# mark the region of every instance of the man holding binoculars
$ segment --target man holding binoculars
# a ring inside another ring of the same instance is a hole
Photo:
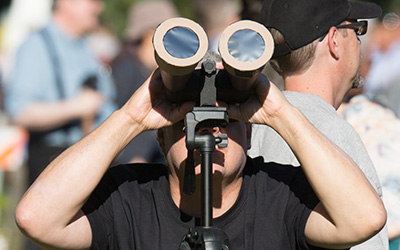
[[[187,155],[185,144],[186,123],[181,122],[196,103],[191,101],[176,105],[166,98],[162,74],[158,68],[121,109],[116,111],[98,128],[64,152],[49,165],[23,197],[16,210],[16,221],[23,232],[45,249],[179,249],[181,239],[190,227],[197,225],[200,215],[201,194],[198,188],[191,196],[183,193],[184,168]],[[299,110],[291,105],[279,90],[263,75],[259,75],[254,83],[255,94],[250,96],[245,102],[229,104],[218,102],[218,106],[226,107],[231,121],[225,126],[205,126],[196,130],[196,134],[218,136],[223,133],[227,135],[229,147],[216,147],[212,156],[213,209],[214,225],[226,231],[233,249],[310,249],[314,246],[339,249],[348,248],[371,237],[381,230],[386,220],[386,211],[379,196],[355,163],[336,146],[315,129]],[[299,160],[305,177],[297,169],[272,163],[264,163],[247,157],[246,152],[250,146],[251,132],[251,123],[266,124],[275,129],[291,147]],[[168,166],[146,164],[109,167],[115,157],[134,137],[144,131],[157,128],[160,146],[164,153]],[[310,198],[308,190],[301,193],[295,193],[290,189],[295,185],[307,185],[308,181],[318,199]],[[200,152],[194,151],[194,160],[196,180],[200,178]]]
[[[194,223],[193,217],[199,217],[199,193],[189,197],[181,192],[183,163],[186,157],[183,128],[179,122],[192,106],[190,102],[174,108],[164,97],[162,81],[157,70],[152,76],[132,97],[123,108],[117,111],[96,130],[66,151],[50,164],[21,200],[16,212],[17,222],[21,229],[42,247],[51,246],[61,249],[89,249],[91,245],[95,249],[136,249],[177,249],[181,236],[185,233],[187,220]],[[245,168],[257,168],[245,157],[251,133],[249,124],[242,122],[234,122],[223,128],[204,129],[198,132],[217,134],[223,132],[228,134],[230,145],[223,149],[218,149],[214,163],[214,184],[216,192],[213,212],[217,219],[227,216],[238,219],[249,219],[248,223],[254,222],[252,230],[263,226],[265,235],[249,231],[251,238],[239,240],[239,250],[250,244],[256,249],[262,249],[272,243],[278,244],[276,250],[301,244],[303,250],[309,244],[325,247],[345,248],[369,238],[382,228],[386,219],[385,209],[379,197],[357,166],[342,152],[317,131],[300,112],[285,100],[279,90],[261,75],[256,83],[258,97],[240,106],[233,105],[228,108],[229,116],[243,121],[268,124],[277,130],[293,149],[299,157],[303,170],[321,202],[312,211],[298,201],[286,186],[271,179],[261,171],[254,171],[251,175],[243,173]],[[100,183],[113,159],[124,146],[139,133],[149,129],[159,129],[160,143],[169,164],[168,175],[155,174],[161,167],[141,165],[137,171],[146,173],[148,177],[137,177],[129,166],[112,168]],[[257,210],[265,209],[243,217],[231,213],[247,214],[237,203],[240,196],[240,205]],[[244,195],[265,196],[268,202],[262,200],[247,204]],[[233,229],[240,235],[246,232],[246,223],[241,224],[242,228]],[[94,190],[94,194],[84,209],[86,215],[80,210]],[[253,218],[260,213],[268,217]],[[259,224],[258,219],[272,224]],[[99,182],[102,187],[95,191]],[[245,182],[246,188],[240,189]]]

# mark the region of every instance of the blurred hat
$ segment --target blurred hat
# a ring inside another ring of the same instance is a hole
[[[138,2],[131,7],[129,12],[127,28],[125,31],[125,38],[131,40],[140,40],[144,33],[151,29],[155,29],[159,24],[168,19],[178,16],[178,13],[174,5],[169,1],[146,1],[142,2]]]
[[[330,27],[338,25],[346,19],[362,19],[375,18],[380,16],[382,11],[380,7],[374,3],[370,2],[350,2],[346,0],[264,0],[263,7],[261,14],[261,21],[267,28],[274,28],[280,31],[284,37],[286,42],[275,47],[274,57],[285,55],[312,42],[328,32]]]

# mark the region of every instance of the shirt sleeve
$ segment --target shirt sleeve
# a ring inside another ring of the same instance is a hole
[[[17,116],[23,109],[27,107],[30,103],[50,98],[47,94],[48,93],[54,92],[53,89],[49,90],[49,87],[44,84],[53,80],[52,69],[48,52],[38,33],[34,33],[21,46],[16,54],[15,63],[9,79],[6,84],[5,91],[5,107],[8,114],[13,118]],[[39,75],[38,72],[42,72]]]
[[[131,233],[133,222],[130,218],[130,213],[134,210],[129,202],[133,200],[139,202],[140,192],[137,187],[137,175],[135,170],[132,166],[126,165],[120,165],[109,169],[98,185],[92,193],[82,209],[89,221],[92,232],[92,245],[91,249],[115,249],[116,244],[127,234]],[[137,168],[148,172],[146,168],[137,163]]]
[[[296,244],[298,249],[307,250],[305,249],[310,249],[306,241],[305,232],[305,227],[308,219],[312,210],[303,204],[291,193],[289,196],[287,206],[285,212],[285,221],[288,232],[294,233]]]
[[[295,249],[318,249],[308,245],[305,236],[305,227],[308,219],[312,211],[319,201],[311,187],[304,173],[301,168],[287,165],[275,164],[270,163],[265,170],[269,175],[272,178],[277,181],[286,185],[288,189],[288,194],[283,196],[287,198],[285,213],[285,221],[287,230],[290,235],[294,235],[297,248]]]
[[[115,201],[112,196],[112,195],[118,188],[111,173],[109,173],[113,171],[108,171],[96,188],[92,193],[88,200],[83,207],[82,210],[87,217],[89,221],[91,227],[92,233],[92,244],[91,249],[109,249],[110,236],[112,237],[113,214],[113,204]]]

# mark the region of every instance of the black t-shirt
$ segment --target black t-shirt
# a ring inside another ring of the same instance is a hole
[[[178,250],[183,237],[187,234],[189,229],[199,225],[199,219],[191,217],[180,211],[173,201],[169,192],[168,173],[167,166],[157,165],[135,164],[137,165],[123,165],[112,168],[106,174],[85,205],[83,209],[89,220],[93,233],[92,249],[149,249]],[[302,172],[297,168],[270,163],[266,164],[248,159],[243,176],[243,184],[236,202],[225,214],[213,220],[213,225],[225,231],[229,238],[231,249],[310,249],[306,242],[304,234],[305,225],[312,208],[317,202]],[[290,190],[303,190],[295,193]],[[295,187],[303,186],[301,189]]]

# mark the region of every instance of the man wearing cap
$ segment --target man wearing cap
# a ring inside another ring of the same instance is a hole
[[[315,127],[336,144],[353,159],[364,173],[379,195],[382,196],[381,186],[374,167],[362,142],[358,135],[350,125],[339,117],[336,112],[346,93],[352,88],[360,88],[364,83],[359,73],[360,57],[360,41],[358,36],[365,34],[367,30],[367,21],[359,21],[359,19],[377,18],[381,13],[380,7],[375,4],[366,2],[349,2],[345,0],[265,0],[261,16],[261,21],[272,33],[276,46],[271,64],[284,79],[285,83],[285,89],[284,94],[291,104],[297,107]],[[299,162],[287,143],[272,129],[263,125],[253,125],[252,146],[248,152],[250,156],[263,156],[266,163],[270,161],[298,166]],[[386,228],[377,235],[366,242],[352,249],[388,249],[388,240]]]
[[[183,193],[184,168],[187,155],[185,129],[182,119],[195,103],[190,102],[177,106],[170,103],[165,95],[165,88],[161,80],[160,71],[156,70],[123,107],[114,113],[99,127],[83,139],[65,151],[50,164],[25,194],[16,208],[16,221],[22,232],[45,249],[154,249],[171,250],[180,249],[182,238],[187,234],[189,229],[199,225],[201,214],[201,188],[197,188],[193,195]],[[230,118],[238,120],[223,127],[204,127],[197,130],[197,136],[216,137],[224,133],[228,139],[228,147],[216,147],[212,156],[213,176],[213,196],[212,205],[213,225],[227,233],[232,249],[299,249],[313,249],[311,245],[327,248],[344,249],[368,239],[381,230],[386,220],[386,211],[377,193],[354,162],[336,146],[315,129],[300,112],[287,101],[277,87],[270,83],[264,75],[260,75],[255,84],[257,95],[240,105],[231,105],[227,107]],[[278,131],[298,155],[304,174],[291,167],[273,163],[266,163],[248,158],[246,152],[250,144],[251,128],[249,122],[269,125]],[[140,132],[157,128],[160,145],[169,165],[138,164],[109,167],[115,156]],[[296,194],[291,188],[296,185],[306,185],[305,175],[320,201],[308,199],[306,205],[295,196],[307,195],[308,191]],[[196,177],[196,182],[200,184],[201,156],[197,149],[193,154]],[[273,175],[282,177],[282,181],[272,178]]]

